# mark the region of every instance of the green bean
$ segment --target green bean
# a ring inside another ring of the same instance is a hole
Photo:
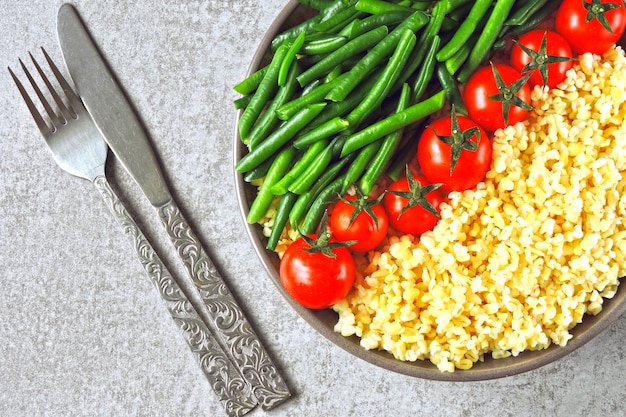
[[[439,0],[432,9],[431,18],[426,27],[419,40],[420,45],[429,45],[439,33],[448,9],[449,0]],[[417,50],[420,52],[416,58],[417,62],[421,63],[424,59],[423,55],[426,53],[426,49],[422,48]]]
[[[450,13],[464,6],[474,0],[449,0],[448,5],[447,13]]]
[[[286,174],[272,186],[272,192],[276,195],[284,194],[288,191],[289,187],[307,168],[311,164],[315,157],[327,147],[330,140],[326,139],[315,143],[306,150],[302,156]]]
[[[251,170],[245,173],[244,177],[244,181],[249,182],[253,182],[253,181],[261,179],[266,176],[272,161],[270,158],[258,166]]]
[[[366,196],[371,192],[375,184],[389,164],[393,154],[396,150],[399,142],[402,136],[402,129],[398,129],[384,137],[378,152],[371,161],[362,176],[359,183],[359,187]],[[411,96],[409,84],[404,84],[397,104],[396,113],[403,110],[408,106]]]
[[[397,150],[392,157],[390,164],[386,172],[387,177],[394,181],[398,180],[406,171],[406,166],[416,155],[419,140],[417,140],[425,128],[428,120],[426,119],[418,123],[411,126],[410,129],[405,128]]]
[[[314,26],[321,20],[323,16],[321,13],[311,18],[301,22],[296,25],[291,27],[280,33],[275,36],[271,43],[270,48],[271,51],[277,51],[281,44],[285,42],[292,41],[302,33],[308,33],[313,30]]]
[[[304,69],[308,68],[314,65],[321,60],[325,58],[327,54],[318,54],[316,55],[302,55],[299,57],[299,61]]]
[[[289,191],[297,194],[301,194],[307,191],[323,173],[331,162],[333,155],[334,142],[331,142],[325,147],[323,151],[318,153],[310,164],[306,168],[288,187]]]
[[[309,234],[315,232],[318,226],[326,208],[336,197],[343,185],[345,174],[338,177],[325,187],[314,200],[305,217],[299,229],[302,234]]]
[[[340,36],[339,35],[327,33],[325,32],[310,32],[305,34],[305,42],[317,41],[322,40],[326,40],[334,38],[338,36]]]
[[[322,84],[326,84],[340,77],[343,72],[343,68],[340,66],[342,65],[338,65],[330,71],[323,79],[322,77]]]
[[[337,78],[343,73],[343,69],[341,65],[339,65],[334,68],[327,74],[325,76],[322,80],[322,83],[327,83]]]
[[[253,73],[232,88],[235,90],[235,91],[243,95],[248,95],[255,91],[268,70],[269,66],[266,66],[258,70]]]
[[[356,9],[373,15],[388,12],[400,11],[403,12],[414,12],[414,10],[410,7],[396,4],[381,0],[359,0],[355,5]]]
[[[317,103],[309,106],[299,112],[290,119],[282,124],[261,143],[240,159],[235,168],[239,172],[246,172],[256,167],[280,149],[286,143],[293,138],[295,134],[320,113],[327,103]]]
[[[376,140],[410,124],[414,123],[441,109],[445,102],[445,91],[440,91],[423,101],[415,104],[401,111],[391,115],[371,125],[352,135],[347,138],[341,153],[342,157]]]
[[[294,229],[298,228],[299,230],[300,221],[310,207],[314,199],[317,194],[314,194],[312,189],[303,194],[299,195],[291,210],[289,214],[289,221],[292,228]]]
[[[414,10],[427,11],[431,5],[433,3],[430,1],[417,1],[419,2],[414,2],[411,4],[411,8]]]
[[[333,158],[338,158],[340,155],[346,139],[348,137],[344,135],[339,135],[334,138],[333,139],[331,143],[332,148],[332,152]]]
[[[323,39],[311,41],[304,44],[301,53],[305,55],[318,55],[331,53],[346,44],[350,40],[346,37],[342,36],[334,36]]]
[[[384,102],[380,109],[378,116],[378,118],[385,118],[397,112],[398,101],[401,95],[401,93],[404,88],[404,83],[398,93],[394,93],[394,95]],[[375,122],[376,120],[371,121]]]
[[[447,39],[448,38],[452,36],[449,33],[455,30],[459,25],[459,21],[454,19],[450,16],[445,16],[441,26],[441,31],[445,34]]]
[[[380,27],[389,25],[393,26],[405,20],[413,11],[408,12],[402,11],[391,11],[369,16],[361,20],[355,20],[351,25],[347,26],[341,34],[347,36],[351,39],[354,39],[359,36],[370,31]]]
[[[297,88],[297,82],[295,78],[300,72],[300,68],[297,61],[291,68],[286,81],[284,85],[279,88],[274,98],[269,104],[264,112],[258,119],[250,131],[248,141],[248,145],[250,149],[255,147],[263,140],[277,127],[280,122],[276,114],[276,109],[284,103],[292,98]]]
[[[549,16],[555,11],[562,2],[554,0],[549,0],[548,4],[532,15],[523,23],[514,27],[510,32],[511,35],[516,36],[520,34],[525,33],[533,29],[538,26]]]
[[[496,40],[511,9],[516,0],[496,0],[494,7],[488,19],[482,32],[478,38],[465,64],[458,77],[459,81],[466,82],[472,74],[489,54],[492,46]]]
[[[525,3],[508,18],[505,23],[506,26],[518,26],[525,23],[528,19],[543,7],[549,0],[531,0]]]
[[[361,87],[351,92],[345,100],[338,102],[329,102],[327,106],[303,131],[301,135],[305,135],[308,131],[318,127],[323,124],[337,117],[342,118],[343,116],[351,111],[361,102],[379,76],[381,71],[376,69],[363,83]],[[301,144],[300,138],[297,138],[294,142],[294,147],[302,147]]]
[[[402,33],[407,29],[415,32],[429,21],[426,14],[422,12],[415,12],[401,23],[376,45],[370,49],[368,53],[346,74],[346,78],[326,95],[326,98],[333,101],[340,101],[346,98],[347,95],[384,59],[388,57],[397,44]]]
[[[410,161],[416,155],[418,144],[418,140],[415,140],[406,142],[403,147],[399,149],[386,173],[387,177],[393,181],[398,181],[406,171],[406,166]]]
[[[481,32],[475,31],[470,37],[470,38],[452,57],[445,61],[449,72],[454,75],[458,72],[460,68],[464,65],[468,58],[477,40],[481,34]],[[476,27],[485,27],[487,22],[490,17],[490,13],[486,13]],[[495,42],[491,49],[493,50],[495,46]]]
[[[278,117],[282,120],[288,120],[299,111],[311,104],[322,101],[327,93],[333,89],[337,85],[345,78],[346,74],[344,74],[325,84],[320,84],[313,88],[306,94],[300,96],[280,106],[276,111]]]
[[[474,43],[471,39],[457,51],[452,57],[445,61],[446,68],[450,74],[455,74],[462,66],[467,59],[470,53]]]
[[[319,179],[312,188],[299,196],[289,215],[290,222],[293,228],[297,228],[303,216],[309,209],[314,200],[319,194],[332,180],[336,178],[340,171],[353,160],[353,156],[351,155],[332,164],[324,174]]]
[[[295,154],[295,149],[291,147],[287,147],[280,152],[274,160],[270,167],[266,176],[262,184],[258,187],[257,194],[250,207],[247,217],[247,222],[251,224],[258,222],[267,212],[273,200],[274,195],[271,191],[272,186],[284,173],[288,168]]]
[[[325,74],[330,70],[340,64],[348,58],[356,55],[379,43],[388,33],[387,27],[381,26],[354,39],[347,43],[312,66],[304,71],[297,78],[299,83],[303,86],[320,77]]]
[[[374,84],[360,104],[345,117],[350,125],[355,128],[359,126],[368,115],[381,104],[398,78],[408,58],[416,43],[416,38],[414,33],[410,29],[405,29],[401,35],[395,50],[384,69],[381,75]]]
[[[343,182],[340,193],[342,195],[346,193],[348,189],[360,179],[367,167],[379,151],[382,145],[382,138],[367,145],[360,150],[353,163],[348,168],[346,173],[345,173]]]
[[[252,97],[251,95],[246,95],[244,96],[239,98],[235,100],[234,101],[234,105],[236,110],[240,110],[245,108],[249,103]]]
[[[505,48],[507,44],[506,39],[501,38],[496,40],[493,45],[492,48],[494,51],[499,50],[501,50]]]
[[[451,39],[445,44],[437,54],[437,60],[441,62],[448,60],[468,41],[473,33],[477,31],[479,23],[488,10],[493,0],[476,0],[471,8],[467,17],[458,28]]]
[[[350,127],[341,133],[341,136],[346,139],[365,127],[370,125],[391,114],[391,112],[387,111],[383,112],[384,110],[388,110],[393,103],[398,97],[392,97],[381,105],[373,109],[371,113],[367,116],[359,126]]]
[[[458,29],[460,22],[467,18],[471,10],[474,5],[474,2],[470,2],[455,9],[450,11],[448,15],[449,18],[456,22],[456,26],[455,29]]]
[[[296,194],[288,192],[281,197],[274,216],[272,228],[266,246],[267,249],[274,251],[285,227],[289,218],[289,213],[293,207],[298,197]]]
[[[442,39],[438,36],[435,36],[432,40],[430,44],[422,66],[415,80],[413,90],[413,95],[412,102],[418,102],[425,92],[434,73],[436,62],[436,54]]]
[[[320,85],[322,84],[322,80],[316,79],[309,83],[308,85],[304,86],[300,94],[302,96],[309,94],[312,91]]]
[[[276,52],[265,75],[259,85],[248,105],[242,113],[238,122],[239,132],[241,139],[244,143],[248,143],[248,137],[250,130],[271,97],[276,91],[278,87],[277,81],[279,68],[288,49],[288,45],[282,45]]]
[[[284,86],[287,80],[288,75],[291,68],[294,60],[296,56],[304,45],[305,37],[305,32],[302,32],[291,44],[284,57],[280,65],[278,75],[277,82],[280,87]]]
[[[329,15],[327,19],[322,19],[319,23],[314,26],[313,30],[320,32],[335,33],[339,31],[353,20],[362,13],[351,6],[343,10],[342,10],[335,14]]]
[[[341,1],[332,1],[329,6],[322,10],[321,9],[319,14],[308,19],[296,25],[289,28],[275,36],[271,44],[271,50],[275,51],[283,42],[295,39],[300,33],[305,32],[310,33],[314,31],[315,26],[319,24],[322,20],[327,19],[331,16],[350,6]]]
[[[298,3],[305,5],[319,11],[323,11],[335,2],[334,0],[298,0]]]
[[[440,30],[445,14],[446,9],[445,6],[448,0],[437,4],[433,9],[431,18],[418,40],[417,45],[412,52],[405,67],[403,74],[400,76],[391,90],[391,93],[395,93],[401,89],[404,83],[414,76],[417,69],[421,67],[429,53],[433,48],[432,42],[435,41],[435,37]]]
[[[449,103],[455,107],[457,112],[466,115],[468,114],[456,81],[452,75],[449,72],[444,63],[439,63],[437,67],[437,74],[440,85],[441,85],[446,93],[446,96]]]
[[[301,149],[307,146],[318,142],[342,131],[348,128],[350,122],[338,116],[302,134],[294,141],[293,146],[297,149]]]
[[[355,18],[340,31],[337,34],[337,36],[342,36],[348,38],[349,40],[353,38],[357,27],[358,27],[361,21],[359,18]]]

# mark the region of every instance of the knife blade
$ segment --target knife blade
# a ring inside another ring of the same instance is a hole
[[[69,73],[82,100],[112,151],[139,186],[158,214],[172,243],[204,305],[199,311],[205,313],[208,325],[252,388],[254,396],[263,409],[268,410],[282,403],[291,396],[287,385],[229,289],[175,202],[168,188],[147,135],[135,112],[92,39],[75,8],[67,3],[60,7],[57,18],[57,31],[62,52]]]

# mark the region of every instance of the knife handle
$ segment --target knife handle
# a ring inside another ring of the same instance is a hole
[[[146,273],[164,301],[170,314],[190,348],[211,386],[218,396],[229,416],[240,416],[245,414],[256,406],[256,400],[249,385],[239,372],[238,367],[233,364],[185,294],[177,283],[127,211],[105,177],[101,175],[94,180],[94,184],[102,196],[110,210],[129,238]]]
[[[228,349],[230,355],[239,366],[243,375],[252,386],[253,392],[263,409],[267,410],[276,406],[290,397],[289,389],[234,298],[223,279],[174,201],[157,208],[157,211],[175,248],[189,275],[199,292],[200,296],[208,310],[210,324]]]

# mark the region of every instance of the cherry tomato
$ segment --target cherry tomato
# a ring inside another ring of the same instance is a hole
[[[492,64],[478,69],[467,82],[463,91],[463,100],[465,104],[470,118],[474,120],[486,130],[491,132],[519,122],[526,118],[528,112],[531,108],[530,103],[531,91],[526,81],[530,74],[524,77],[511,66],[504,64]],[[501,85],[496,77],[496,72],[500,76],[502,83]]]
[[[355,265],[351,254],[345,246],[336,247],[327,243],[328,254],[321,251],[309,251],[317,245],[310,243],[317,238],[311,234],[307,239],[302,237],[293,242],[286,250],[280,262],[279,274],[283,287],[297,302],[308,308],[315,309],[327,308],[339,302],[348,294],[355,280]]]
[[[401,178],[390,185],[383,199],[383,204],[388,214],[390,225],[400,232],[418,235],[432,229],[437,223],[439,219],[439,206],[444,200],[443,196],[438,189],[438,185],[429,184],[425,178],[421,176],[414,176],[407,170],[407,176]]]
[[[443,183],[442,188],[451,191],[460,191],[471,188],[484,179],[486,173],[490,167],[492,154],[492,145],[489,137],[485,131],[473,121],[465,116],[455,114],[437,120],[425,128],[418,143],[417,158],[423,174],[430,183]],[[458,159],[454,163],[453,155],[460,151]],[[454,169],[450,168],[454,165]]]
[[[329,226],[333,237],[338,240],[343,242],[352,241],[356,242],[348,247],[350,251],[361,252],[365,252],[370,251],[379,246],[386,236],[389,224],[387,215],[381,203],[374,200],[368,200],[362,196],[348,196],[336,203],[329,219]]]
[[[558,10],[556,16],[556,29],[570,44],[573,50],[578,54],[588,52],[599,54],[606,52],[623,34],[626,24],[626,10],[621,0],[564,0]]]
[[[537,30],[533,30],[521,36],[511,50],[511,65],[518,71],[523,74],[528,71],[532,71],[529,81],[530,86],[541,85],[546,85],[552,89],[566,78],[566,73],[573,65],[571,48],[567,40],[557,33],[552,31]],[[529,49],[527,53],[519,44]],[[545,47],[542,46],[545,38]],[[542,72],[545,74],[545,79]]]

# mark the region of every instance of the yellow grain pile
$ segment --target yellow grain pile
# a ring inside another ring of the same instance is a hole
[[[340,314],[335,330],[346,336],[356,334],[365,349],[385,349],[404,362],[428,359],[442,371],[471,368],[487,352],[500,359],[526,350],[544,349],[553,343],[564,346],[571,337],[569,330],[582,320],[584,313],[596,314],[602,310],[603,297],[612,297],[625,270],[626,228],[622,222],[626,213],[626,124],[626,60],[621,49],[608,51],[602,58],[584,54],[563,84],[549,92],[535,89],[532,103],[535,108],[528,121],[494,134],[492,167],[485,180],[475,190],[451,194],[448,203],[442,205],[442,219],[433,231],[418,237],[408,236],[391,237],[383,251],[371,253],[362,268],[363,277],[346,300],[333,307]]]

